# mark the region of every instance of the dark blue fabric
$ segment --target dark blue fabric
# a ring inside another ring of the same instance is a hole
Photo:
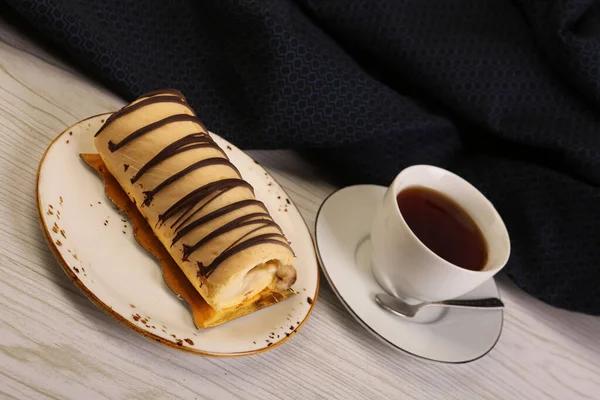
[[[293,148],[307,151],[345,184],[370,182],[387,185],[403,167],[417,163],[433,163],[462,175],[489,196],[507,222],[514,250],[506,271],[521,288],[552,305],[600,315],[600,7],[597,1],[477,0],[212,0],[134,1],[112,0],[3,0],[37,30],[65,51],[75,62],[127,99],[159,86],[181,89],[209,128],[245,148]]]

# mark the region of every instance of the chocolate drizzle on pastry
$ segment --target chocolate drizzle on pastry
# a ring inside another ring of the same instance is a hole
[[[170,144],[162,150],[154,157],[143,166],[139,170],[131,179],[132,184],[136,182],[147,170],[168,158],[185,151],[201,148],[213,148],[221,152],[225,158],[227,157],[225,153],[206,133],[198,132],[186,136]]]
[[[233,169],[239,176],[239,172],[235,166],[228,160],[224,158],[211,158],[199,161],[187,167],[163,181],[152,190],[150,191],[145,191],[144,193],[146,197],[144,203],[146,205],[150,205],[154,196],[161,190],[171,184],[175,182],[184,176],[193,171],[202,168],[214,165],[224,165],[229,167]]]
[[[176,114],[163,119],[143,127],[137,130],[124,138],[119,142],[115,144],[114,142],[110,141],[108,143],[109,151],[114,152],[127,144],[140,137],[154,130],[171,123],[187,121],[192,122],[196,122],[197,120],[196,116],[185,114]]]
[[[127,106],[116,112],[109,117],[104,124],[98,131],[95,135],[95,137],[99,135],[105,128],[118,119],[132,112],[148,105],[157,103],[166,102],[170,102],[177,103],[181,104],[185,106],[193,113],[193,109],[189,106],[183,97],[172,95],[168,95],[166,96],[158,96],[146,98],[143,96],[138,99],[145,98],[145,99],[133,104]],[[202,124],[199,120],[195,121],[204,128],[206,127]]]
[[[171,94],[179,97],[184,100],[185,100],[183,93],[175,89],[169,88],[161,88],[163,89],[158,89],[147,92],[139,96],[138,99],[146,98],[160,94]]]
[[[243,200],[227,205],[197,219],[180,229],[173,239],[172,243],[173,245],[194,229],[203,225],[215,219],[242,208],[252,206],[254,205],[259,206],[266,210],[266,209],[261,201],[248,199],[247,200]]]
[[[109,124],[134,111],[153,104],[164,102],[172,102],[185,105],[193,114],[176,114],[149,124],[131,133],[116,143],[108,141],[109,152],[115,152],[139,138],[159,128],[172,123],[189,121],[198,125],[203,131],[189,134],[169,144],[144,165],[129,180],[133,185],[146,173],[164,161],[180,153],[190,150],[202,148],[212,148],[221,153],[223,157],[213,157],[200,160],[180,170],[157,185],[153,189],[144,191],[144,206],[151,206],[154,198],[159,192],[196,170],[215,165],[221,165],[231,168],[236,174],[238,178],[226,178],[207,183],[195,189],[171,205],[159,215],[158,226],[172,220],[169,227],[174,233],[171,246],[184,239],[188,234],[218,218],[245,207],[258,206],[265,212],[254,212],[234,219],[213,230],[193,244],[183,244],[183,259],[187,261],[190,255],[212,240],[237,229],[248,227],[254,227],[217,255],[209,265],[197,263],[200,275],[208,276],[226,259],[246,249],[263,244],[273,244],[285,247],[293,252],[280,228],[271,218],[263,203],[254,199],[246,199],[229,204],[203,215],[199,215],[211,203],[229,191],[236,188],[245,188],[254,193],[252,186],[243,180],[238,170],[229,160],[226,154],[212,139],[201,122],[197,118],[181,93],[172,89],[163,89],[149,92],[139,97],[136,102],[120,110],[111,116],[96,134],[97,137]],[[275,228],[279,232],[259,233],[264,228]]]
[[[188,256],[203,245],[214,238],[238,228],[246,226],[259,225],[261,229],[268,226],[273,226],[280,230],[279,226],[274,221],[267,219],[269,215],[266,213],[251,213],[237,218],[229,222],[205,236],[194,245],[184,245],[184,257]],[[253,219],[258,218],[260,219]]]
[[[204,267],[206,272],[204,273],[208,275],[222,263],[226,259],[248,248],[267,243],[285,246],[291,251],[292,251],[291,247],[286,243],[282,243],[278,238],[284,235],[277,233],[267,233],[250,238],[231,246],[216,257],[210,265]],[[244,239],[248,234],[243,237]]]
[[[245,187],[251,190],[253,189],[244,179],[231,178],[209,183],[192,191],[172,205],[163,213],[159,215],[159,223],[164,222],[181,212],[182,212],[181,216],[183,216],[190,212],[196,205],[213,194],[216,196],[210,201],[223,194],[225,189],[232,189],[235,187]],[[206,203],[201,207],[203,208],[209,203]]]

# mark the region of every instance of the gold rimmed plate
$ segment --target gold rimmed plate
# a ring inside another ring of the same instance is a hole
[[[52,252],[67,275],[86,295],[91,301],[118,321],[146,337],[177,349],[209,356],[229,357],[256,354],[276,347],[293,336],[306,321],[311,312],[318,293],[319,273],[312,237],[298,210],[282,188],[263,168],[241,150],[217,135],[211,133],[213,138],[254,188],[257,198],[265,204],[275,221],[282,227],[296,254],[297,280],[293,287],[297,294],[274,305],[216,327],[207,329],[196,329],[188,304],[171,291],[164,281],[159,262],[136,242],[129,220],[120,213],[105,195],[103,182],[80,158],[81,153],[96,153],[92,137],[111,113],[89,118],[69,127],[51,143],[40,163],[37,184],[37,205],[42,228]]]

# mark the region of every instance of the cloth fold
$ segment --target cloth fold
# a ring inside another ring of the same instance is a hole
[[[36,31],[49,38],[83,68],[129,101],[144,92],[162,86],[182,90],[208,128],[245,148],[290,148],[310,152],[344,184],[363,183],[388,184],[403,167],[424,162],[448,169],[466,178],[489,197],[505,220],[511,237],[512,255],[506,270],[511,278],[525,291],[555,306],[600,315],[600,152],[600,4],[591,0],[544,2],[532,0],[433,0],[429,1],[357,0],[231,0],[126,2],[118,0],[1,0],[27,20]]]

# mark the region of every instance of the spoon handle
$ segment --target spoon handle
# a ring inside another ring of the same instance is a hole
[[[446,306],[450,307],[465,308],[477,308],[496,309],[500,309],[504,308],[504,304],[500,299],[496,298],[482,298],[484,299],[462,300],[458,299],[441,301],[442,302],[431,303],[433,304]]]

